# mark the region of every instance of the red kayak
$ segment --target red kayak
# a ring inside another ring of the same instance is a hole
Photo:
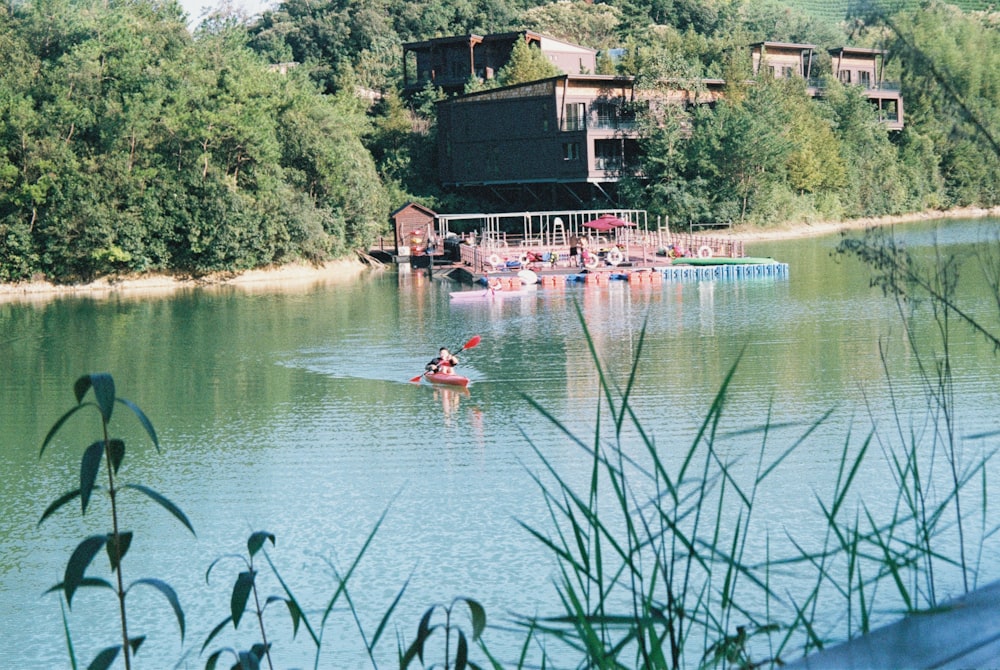
[[[424,379],[433,384],[442,384],[446,385],[466,387],[469,383],[469,379],[463,376],[454,373],[428,372],[424,374]]]

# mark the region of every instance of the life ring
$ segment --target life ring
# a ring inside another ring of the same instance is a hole
[[[502,265],[503,261],[499,255],[495,253],[489,256],[488,261],[492,266],[496,267]]]
[[[517,258],[521,266],[524,267],[531,261],[527,253],[523,253]]]
[[[697,254],[699,258],[711,258],[713,255],[713,251],[710,246],[704,245],[698,249]]]
[[[599,257],[595,254],[587,254],[584,262],[584,266],[589,269],[593,269],[598,267],[599,263]]]
[[[622,252],[617,248],[612,248],[607,254],[607,260],[610,265],[616,266],[621,263],[624,259]]]

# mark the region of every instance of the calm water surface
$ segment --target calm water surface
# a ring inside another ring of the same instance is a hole
[[[83,535],[107,531],[100,503],[82,521],[74,505],[37,527],[47,503],[74,487],[82,447],[98,436],[93,416],[78,416],[40,461],[37,453],[47,429],[73,402],[72,383],[82,373],[108,370],[116,379],[119,394],[143,406],[157,428],[163,451],[158,454],[120,407],[114,421],[128,444],[124,479],[153,487],[185,509],[198,534],[194,538],[158,507],[127,497],[124,525],[137,531],[125,576],[163,578],[178,590],[188,621],[183,644],[169,609],[157,593],[135,590],[133,632],[149,634],[143,667],[204,667],[198,651],[209,631],[228,614],[228,592],[241,564],[223,560],[205,581],[208,565],[222,555],[243,552],[249,532],[268,529],[278,537],[271,556],[308,609],[322,609],[333,590],[332,566],[344,572],[384,512],[384,520],[351,584],[368,635],[408,579],[395,621],[409,641],[425,608],[465,595],[483,602],[493,623],[503,623],[508,612],[554,614],[552,558],[518,523],[548,529],[543,499],[529,474],[539,469],[529,438],[568,479],[585,483],[591,463],[528,404],[522,394],[535,398],[582,437],[593,439],[599,389],[575,306],[579,304],[606,370],[624,385],[643,327],[647,330],[632,406],[667,458],[689,445],[726,372],[740,359],[724,421],[726,430],[790,423],[768,442],[775,455],[829,409],[833,414],[762,491],[755,511],[762,528],[750,551],[764,551],[764,533],[807,539],[817,526],[815,496],[827,499],[844,441],[862,439],[874,424],[892,434],[893,420],[878,346],[886,348],[900,414],[921,418],[925,403],[894,304],[869,287],[867,271],[851,260],[830,258],[838,237],[756,244],[747,251],[790,263],[789,278],[596,288],[570,287],[490,304],[449,304],[448,292],[462,287],[419,274],[386,272],[351,282],[280,291],[269,287],[185,290],[171,295],[60,298],[43,302],[0,304],[0,348],[5,370],[0,392],[0,633],[24,669],[68,667],[57,598],[43,592],[59,580],[69,553]],[[952,345],[958,383],[958,425],[970,457],[996,447],[996,438],[973,437],[1000,429],[1000,372],[990,347],[961,327]],[[915,224],[897,230],[911,248],[929,248],[935,243],[968,255],[974,244],[1000,236],[1000,220]],[[108,594],[81,592],[74,600],[70,626],[83,659],[116,640]],[[483,343],[462,355],[462,371],[473,379],[468,395],[407,382],[441,346],[456,347],[478,333]],[[354,621],[339,609],[327,629],[323,667],[368,667]],[[278,613],[271,620],[279,667],[312,666],[308,644],[289,642],[289,628]],[[760,437],[728,440],[729,458],[755,466]],[[875,465],[860,475],[860,490],[870,493],[875,508],[887,474]],[[986,315],[994,304],[969,265],[971,309]],[[1000,578],[998,556],[987,548],[984,577]],[[382,660],[395,658],[395,633],[391,630],[380,645]],[[513,658],[513,648],[498,640],[502,656]],[[218,644],[246,643],[247,634]]]

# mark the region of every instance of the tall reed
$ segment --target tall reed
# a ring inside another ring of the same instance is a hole
[[[886,240],[870,237],[841,245],[871,267],[874,282],[897,299],[910,350],[918,362],[927,402],[927,415],[915,426],[898,410],[893,434],[885,435],[872,427],[844,436],[831,491],[815,493],[816,521],[824,528],[815,547],[781,533],[766,538],[764,556],[749,551],[748,537],[763,530],[754,524],[761,487],[782,485],[778,473],[789,456],[812,438],[830,414],[798,427],[775,424],[768,415],[758,427],[725,430],[728,394],[740,361],[727,372],[690,445],[658,444],[628,402],[638,376],[645,330],[641,333],[631,370],[623,387],[607,375],[581,313],[580,320],[598,376],[599,391],[593,436],[579,436],[531,397],[525,399],[590,460],[589,479],[584,486],[572,481],[546,458],[546,450],[526,436],[542,467],[534,477],[548,509],[550,528],[524,527],[550,550],[558,565],[558,608],[553,614],[520,617],[517,622],[535,638],[542,659],[598,668],[673,668],[717,665],[747,667],[776,664],[866,632],[889,616],[932,609],[938,605],[937,574],[945,569],[968,589],[977,579],[983,543],[995,533],[986,516],[989,451],[963,458],[956,420],[950,341],[955,316],[997,347],[997,337],[958,305],[955,261],[939,257],[925,267]],[[934,346],[916,336],[911,309],[926,300],[936,326]],[[888,467],[892,484],[876,492],[858,490],[859,473],[873,467]],[[726,456],[728,443],[759,440],[753,469]],[[774,434],[797,431],[774,456]],[[885,378],[894,402],[893,373],[886,363]],[[876,510],[865,496],[873,492],[881,502]],[[947,467],[946,488],[934,471]],[[994,292],[1000,284],[1000,269],[992,274]],[[963,504],[974,496],[979,503],[970,509]]]

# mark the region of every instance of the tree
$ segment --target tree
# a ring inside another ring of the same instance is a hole
[[[544,55],[539,48],[530,46],[525,39],[515,41],[509,61],[497,73],[495,79],[498,86],[508,86],[552,77],[562,73]]]
[[[709,180],[714,191],[712,202],[717,217],[745,221],[752,212],[757,198],[765,194],[770,183],[785,180],[787,162],[795,145],[788,133],[789,115],[780,103],[782,89],[773,82],[764,81],[750,89],[746,100],[741,103],[720,102],[714,110],[702,110],[696,115],[690,145],[690,167],[696,175]]]
[[[891,30],[890,56],[899,60],[907,107],[907,124],[916,132],[929,138],[940,158],[941,172],[950,203],[961,205],[979,204],[992,205],[1000,203],[1000,168],[995,158],[1000,151],[1000,42],[995,13],[964,13],[954,7],[932,2],[919,10],[904,12],[894,16],[879,13],[874,17]]]
[[[833,131],[839,142],[846,182],[839,195],[846,215],[852,217],[885,215],[902,211],[906,208],[909,191],[905,176],[900,172],[899,158],[884,125],[879,121],[874,107],[857,87],[847,87],[830,80],[825,89],[825,102],[833,113]]]
[[[789,136],[793,144],[786,165],[789,185],[800,194],[835,190],[846,184],[846,169],[840,151],[840,144],[832,129],[833,121],[827,108],[818,104],[807,96],[802,81],[791,80],[785,88],[786,92],[783,103],[790,115]]]
[[[588,3],[583,0],[576,0],[572,2],[558,2],[530,8],[521,14],[521,20],[526,28],[574,43],[597,49],[607,49],[618,45],[618,32],[621,21],[621,12],[613,5]]]

